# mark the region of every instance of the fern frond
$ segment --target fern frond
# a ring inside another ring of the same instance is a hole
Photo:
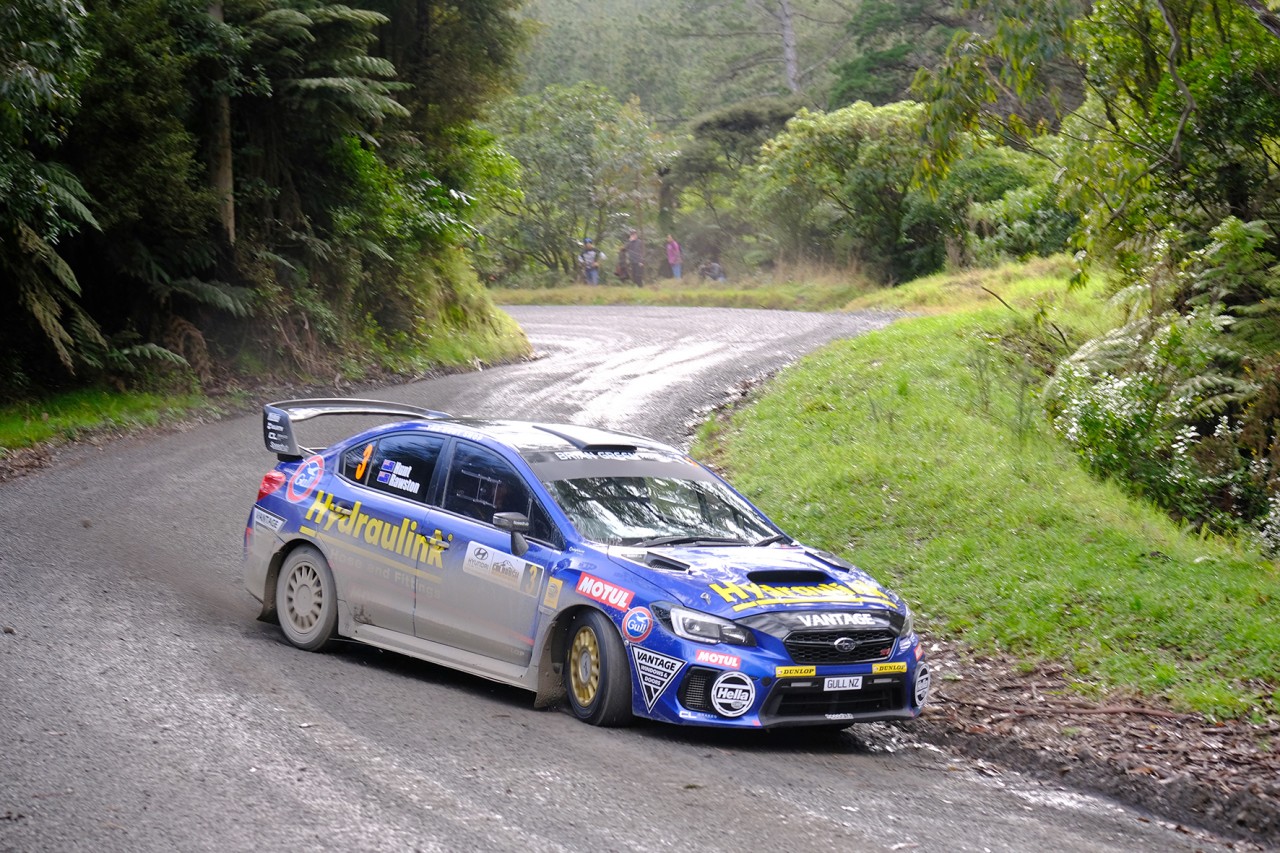
[[[1177,393],[1185,399],[1201,398],[1190,407],[1186,417],[1192,421],[1220,415],[1247,403],[1257,395],[1260,386],[1256,383],[1234,377],[1219,375],[1193,377],[1178,387]]]
[[[109,363],[114,368],[130,372],[136,370],[138,361],[143,360],[163,362],[183,367],[189,366],[187,360],[180,355],[158,344],[152,343],[142,343],[118,349],[114,348],[109,351]]]
[[[380,13],[364,9],[356,9],[339,4],[320,7],[312,12],[312,18],[318,23],[348,23],[370,29],[387,24],[390,19]]]
[[[37,170],[43,182],[43,189],[52,197],[59,208],[67,215],[91,226],[96,230],[102,230],[100,225],[88,207],[91,197],[75,175],[68,169],[58,163],[44,162],[37,165]]]
[[[218,281],[205,281],[192,277],[172,280],[171,285],[172,292],[183,294],[197,302],[223,310],[237,317],[247,317],[252,313],[253,291],[248,288],[234,286]]]

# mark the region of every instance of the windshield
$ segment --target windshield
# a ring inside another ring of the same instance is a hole
[[[603,544],[616,545],[652,545],[701,542],[728,544],[752,544],[776,535],[777,531],[737,495],[718,481],[649,476],[566,478],[546,483],[547,488],[583,537]]]

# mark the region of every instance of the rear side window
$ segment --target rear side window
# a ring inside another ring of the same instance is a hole
[[[386,436],[376,441],[350,448],[343,456],[343,475],[376,490],[418,501],[425,501],[445,441],[441,437],[407,434]]]
[[[500,512],[516,512],[526,515],[530,522],[529,536],[556,544],[561,542],[545,511],[533,497],[523,478],[507,461],[488,450],[460,440],[455,448],[450,466],[443,505],[445,510],[486,523],[492,523],[493,516]]]

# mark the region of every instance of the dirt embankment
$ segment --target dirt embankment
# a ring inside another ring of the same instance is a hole
[[[1216,722],[1122,696],[1098,703],[1081,701],[1073,692],[1063,667],[1041,666],[1025,672],[1014,660],[971,654],[955,643],[928,641],[935,685],[932,704],[913,728],[922,739],[970,756],[992,760],[1023,772],[1114,797],[1177,824],[1197,826],[1268,849],[1280,849],[1280,723],[1260,725],[1241,721]]]

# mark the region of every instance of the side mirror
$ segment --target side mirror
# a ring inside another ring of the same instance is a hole
[[[511,535],[511,551],[513,555],[520,557],[529,550],[529,545],[522,534],[528,531],[530,526],[528,517],[522,513],[514,512],[501,512],[494,515],[492,521],[493,525],[499,529],[509,531]]]

